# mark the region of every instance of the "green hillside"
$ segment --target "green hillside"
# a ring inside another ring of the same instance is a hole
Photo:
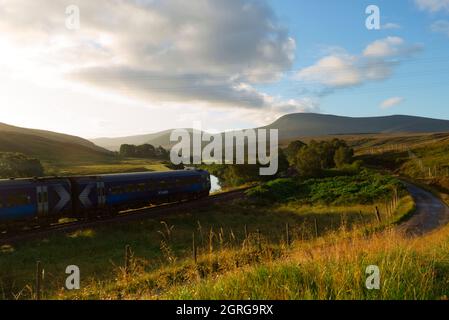
[[[88,163],[100,161],[106,161],[114,158],[113,154],[109,151],[97,146],[89,141],[78,137],[62,134],[46,131],[22,128],[12,126],[0,123],[0,152],[17,152],[34,157],[42,161],[58,164],[61,163]]]

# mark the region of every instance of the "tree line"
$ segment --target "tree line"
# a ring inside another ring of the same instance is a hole
[[[260,176],[259,171],[260,165],[251,165],[247,164],[241,165],[202,165],[201,167],[207,170],[212,174],[218,177],[223,185],[230,186],[235,186],[250,182],[264,181],[271,180],[276,178],[294,175],[304,179],[321,177],[326,175],[328,170],[339,169],[343,169],[352,165],[354,156],[354,151],[345,141],[338,139],[334,139],[329,141],[311,141],[307,144],[299,140],[293,141],[284,149],[279,149],[278,154],[278,172],[276,176]]]
[[[137,158],[154,159],[169,160],[169,151],[165,150],[162,146],[157,147],[157,148],[150,144],[137,145],[127,144],[122,144],[120,148],[119,155],[120,157],[129,158]]]
[[[298,140],[291,142],[285,150],[286,155],[290,166],[296,170],[300,177],[319,177],[327,169],[331,169],[336,168],[341,169],[353,163],[354,150],[348,146],[346,142],[343,140],[335,138],[335,139],[328,141],[317,141],[313,140],[308,144]]]

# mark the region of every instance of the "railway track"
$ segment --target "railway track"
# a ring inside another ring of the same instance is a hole
[[[42,237],[57,233],[64,233],[87,229],[119,223],[142,220],[151,217],[168,216],[166,215],[176,213],[181,210],[192,209],[219,202],[235,200],[244,197],[244,192],[253,187],[247,187],[239,189],[211,195],[205,198],[195,200],[138,209],[129,210],[120,212],[118,215],[106,217],[99,217],[94,219],[83,221],[77,221],[65,223],[55,224],[45,227],[39,227],[21,231],[11,234],[5,233],[0,235],[0,245],[11,244],[17,243],[21,241]]]

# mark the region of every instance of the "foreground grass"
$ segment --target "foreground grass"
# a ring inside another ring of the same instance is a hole
[[[332,236],[309,243],[296,243],[290,254],[283,259],[270,261],[266,263],[233,271],[214,279],[209,279],[188,285],[179,285],[172,288],[160,297],[172,299],[345,299],[447,299],[449,292],[449,227],[422,239],[411,240],[394,230],[389,230],[369,237],[351,236],[350,239],[332,244]],[[367,276],[364,271],[368,265],[376,265],[380,268],[381,284],[380,290],[366,290],[365,283]]]
[[[334,208],[333,215],[341,218],[341,223],[334,222],[333,230],[329,224],[323,228],[315,229],[318,234],[314,234],[314,225],[306,225],[311,217],[326,217],[329,213],[322,207],[311,213],[311,208],[303,208],[296,213],[304,217],[303,224],[290,229],[290,241],[287,245],[285,226],[261,232],[252,229],[247,236],[242,235],[238,237],[228,236],[222,229],[206,233],[207,240],[202,244],[200,232],[198,238],[198,257],[196,262],[187,255],[180,259],[167,259],[166,264],[152,270],[145,270],[147,261],[136,254],[131,272],[125,273],[123,268],[115,268],[115,280],[101,281],[91,279],[82,290],[74,294],[61,291],[57,293],[56,298],[69,299],[225,299],[250,299],[254,298],[267,299],[300,298],[292,295],[278,294],[294,280],[294,276],[282,278],[285,284],[274,291],[270,286],[278,275],[273,267],[289,263],[302,252],[311,259],[311,269],[319,267],[322,263],[320,257],[316,260],[311,248],[322,247],[323,252],[327,251],[326,247],[334,243],[351,242],[353,237],[363,238],[382,227],[378,222],[359,222],[351,224],[348,212]],[[385,225],[396,222],[413,209],[414,204],[410,197],[402,199],[396,215],[385,221]],[[310,281],[320,281],[320,277],[310,273]],[[279,210],[285,218],[286,206],[280,206]],[[167,239],[166,249],[172,249],[172,242]],[[244,283],[239,284],[235,277],[239,277]],[[361,206],[352,209],[360,213]],[[316,219],[321,226],[325,220]],[[344,219],[337,212],[346,213]],[[294,206],[289,205],[287,210],[293,210]],[[209,240],[216,237],[217,243]],[[254,283],[255,279],[259,279],[260,283]],[[292,287],[301,283],[291,283]],[[228,286],[233,288],[228,290]]]
[[[93,280],[79,292],[72,294],[62,291],[56,297],[70,299],[213,299],[221,300],[234,299],[325,299],[447,299],[449,292],[449,226],[422,238],[411,239],[406,237],[395,228],[387,228],[380,232],[364,232],[367,228],[348,230],[344,225],[338,229],[316,238],[304,240],[296,239],[290,246],[285,243],[274,244],[256,238],[252,235],[238,247],[226,248],[212,252],[203,251],[196,263],[191,259],[174,262],[150,272],[142,271],[141,261],[136,258],[133,269],[128,275],[120,268],[116,270],[117,274],[114,281],[101,282]],[[380,290],[367,290],[365,284],[367,277],[365,271],[368,265],[375,265],[379,267],[381,280]],[[413,203],[403,199],[404,210]]]
[[[68,293],[62,290],[66,279],[65,268],[73,264],[79,266],[82,274],[83,298],[103,298],[107,296],[98,287],[113,287],[122,276],[124,261],[124,249],[127,244],[131,246],[135,257],[136,269],[141,274],[165,273],[164,268],[168,265],[175,269],[190,261],[192,244],[192,233],[195,232],[200,259],[208,259],[205,254],[227,253],[231,255],[239,255],[243,259],[239,266],[265,260],[257,252],[259,245],[254,255],[239,251],[244,241],[253,243],[247,250],[253,250],[257,236],[264,247],[269,248],[270,255],[279,257],[285,253],[286,223],[289,223],[290,241],[313,239],[344,227],[352,230],[363,225],[370,225],[375,219],[373,206],[336,207],[316,206],[305,206],[293,203],[276,205],[269,207],[239,201],[222,205],[182,212],[165,217],[156,217],[144,221],[75,232],[67,235],[62,234],[17,245],[4,245],[0,251],[0,299],[29,299],[33,297],[36,260],[40,260],[45,268],[45,298],[66,298]],[[213,263],[206,264],[202,274],[221,273],[229,269]],[[234,259],[228,259],[229,264],[236,267]],[[126,297],[126,295],[118,296],[114,298]]]

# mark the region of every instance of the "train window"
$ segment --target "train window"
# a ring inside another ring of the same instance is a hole
[[[111,189],[111,193],[114,194],[121,194],[123,191],[121,186],[113,186]]]
[[[131,185],[127,185],[126,187],[126,191],[127,193],[131,193],[135,192],[136,188],[135,185],[129,184]]]
[[[16,195],[11,195],[7,196],[6,201],[7,205],[11,207],[19,206],[23,205],[27,205],[31,203],[31,197],[25,194],[14,194]]]
[[[146,185],[145,183],[141,183],[137,185],[137,190],[140,192],[145,192],[146,190]]]

